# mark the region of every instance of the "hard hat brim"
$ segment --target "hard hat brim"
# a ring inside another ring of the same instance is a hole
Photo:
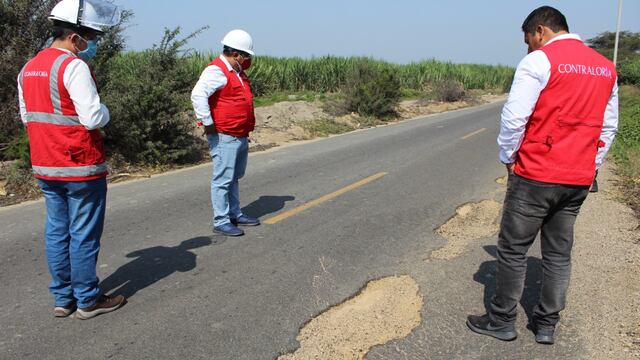
[[[228,44],[223,41],[220,42],[220,43],[225,46],[227,46],[233,49],[245,52],[253,56],[255,55],[254,51],[247,49],[239,48]]]

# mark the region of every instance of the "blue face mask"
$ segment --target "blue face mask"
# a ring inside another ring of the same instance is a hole
[[[98,49],[97,41],[95,40],[90,40],[92,41],[87,41],[87,47],[85,50],[78,52],[77,56],[86,61],[88,61],[94,57],[97,53],[97,47]]]

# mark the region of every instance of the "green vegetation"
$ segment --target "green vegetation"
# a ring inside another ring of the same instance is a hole
[[[136,164],[140,163],[149,165],[180,164],[198,161],[202,156],[201,145],[193,135],[195,121],[185,113],[190,107],[190,92],[196,80],[185,65],[185,59],[180,55],[181,49],[196,32],[183,39],[178,39],[180,28],[171,31],[167,29],[161,43],[146,51],[125,53],[114,57],[105,65],[106,74],[105,79],[106,85],[101,90],[103,101],[109,106],[112,120],[105,130],[105,142],[111,154],[116,154],[128,162]]]
[[[248,72],[251,80],[254,92],[257,96],[282,92],[290,92],[311,91],[317,93],[337,92],[341,90],[346,83],[349,75],[357,68],[365,64],[380,71],[385,69],[397,75],[402,90],[424,91],[434,84],[450,79],[458,81],[467,89],[496,89],[502,91],[509,89],[513,75],[513,68],[505,66],[500,66],[469,64],[458,64],[429,60],[403,65],[386,62],[369,58],[353,57],[348,58],[331,56],[307,59],[258,56]],[[196,53],[189,56],[187,61],[192,72],[198,76],[211,60],[216,57],[216,53]]]
[[[16,0],[12,1],[0,1],[0,42],[2,46],[0,50],[0,108],[0,160],[14,159],[22,157],[26,149],[20,147],[25,143],[26,135],[18,114],[18,102],[16,81],[17,76],[25,62],[39,51],[46,44],[48,30],[49,32],[47,17],[57,0]]]
[[[363,116],[370,116],[380,118],[390,118],[396,116],[396,108],[400,101],[402,95],[400,81],[398,77],[390,68],[378,67],[371,63],[367,62],[359,63],[347,76],[347,81],[343,88],[344,94],[344,106],[347,111],[357,113]]]
[[[638,58],[625,61],[619,64],[618,68],[619,82],[622,84],[627,84],[636,85],[640,84],[640,55]]]
[[[620,87],[620,108],[619,131],[612,149],[612,154],[616,162],[619,166],[619,171],[625,180],[623,182],[626,193],[625,199],[634,207],[638,214],[640,214],[640,87],[628,85]]]
[[[632,86],[622,86],[620,89],[620,107],[619,130],[613,147],[612,152],[617,162],[622,165],[623,170],[625,174],[634,179],[640,182],[640,88]]]
[[[336,94],[322,93],[318,93],[311,91],[300,91],[298,92],[278,92],[270,94],[267,94],[260,96],[254,98],[254,106],[259,107],[272,105],[279,102],[288,101],[313,101],[318,100],[323,102],[336,97]]]
[[[623,181],[621,182],[624,193],[624,198],[635,210],[640,217],[640,33],[624,31],[620,33],[620,38],[617,70],[619,81],[621,85],[619,93],[619,109],[620,113],[618,134],[612,147],[611,154],[615,160]],[[586,41],[590,46],[604,55],[611,59],[613,55],[615,33],[606,32]]]
[[[465,88],[463,84],[457,80],[449,79],[440,82],[436,84],[433,93],[436,99],[440,101],[448,102],[452,102],[461,100],[465,98],[466,94]]]
[[[623,63],[628,60],[638,59],[640,48],[640,33],[628,31],[621,31],[619,37],[618,60],[619,63]],[[611,59],[613,58],[613,54],[615,42],[615,32],[603,32],[593,38],[586,40],[586,43],[591,47],[595,49],[607,57]]]
[[[330,119],[318,119],[313,121],[304,123],[303,126],[310,134],[313,137],[325,137],[330,135],[343,133],[354,130],[353,127],[343,123],[340,123]]]

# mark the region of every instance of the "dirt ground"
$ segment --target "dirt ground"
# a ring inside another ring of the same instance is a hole
[[[570,289],[566,325],[575,321],[575,325],[584,336],[593,359],[640,359],[640,225],[632,210],[621,202],[618,188],[621,184],[609,164],[599,174],[600,193],[591,194],[583,206],[577,222],[573,258],[572,283]]]
[[[444,237],[448,242],[445,246],[432,252],[429,259],[435,259],[450,260],[461,255],[464,251],[469,242],[494,235],[499,229],[498,219],[502,206],[499,202],[492,200],[485,200],[478,203],[472,203],[466,204],[456,209],[456,215],[435,231],[436,233]]]
[[[423,299],[419,292],[418,284],[409,276],[398,277],[389,277],[372,281],[356,296],[339,305],[333,307],[314,318],[302,328],[297,338],[300,343],[300,348],[293,353],[280,356],[277,360],[301,360],[322,359],[359,360],[363,359],[371,348],[376,345],[384,344],[392,340],[406,337],[422,321],[420,312],[423,305]]]

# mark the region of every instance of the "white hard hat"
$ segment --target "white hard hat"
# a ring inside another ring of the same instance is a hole
[[[106,27],[110,27],[118,24],[120,20],[120,11],[117,6],[107,2],[99,0],[62,0],[54,7],[49,17],[50,20],[55,20],[72,24],[92,29],[98,31],[103,32]]]
[[[251,55],[255,55],[253,51],[253,40],[251,36],[247,32],[243,30],[236,29],[229,32],[225,36],[221,42],[222,44],[231,48],[245,52]]]

